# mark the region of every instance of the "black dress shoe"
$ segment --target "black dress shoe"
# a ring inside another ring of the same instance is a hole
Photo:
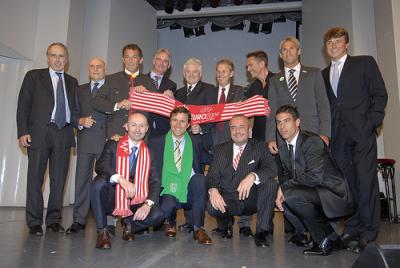
[[[107,225],[107,230],[110,237],[114,237],[116,233],[116,226],[112,225]]]
[[[30,234],[38,236],[42,236],[43,235],[43,231],[41,225],[35,225],[30,227],[29,228],[29,234]]]
[[[339,239],[335,240],[330,240],[330,239],[326,237],[318,244],[314,244],[311,248],[303,250],[303,254],[306,255],[326,256],[329,255],[333,250],[337,249],[338,243],[339,245],[340,241]]]
[[[292,243],[296,245],[296,246],[303,247],[309,247],[311,242],[311,241],[308,237],[306,232],[302,233],[297,233],[290,237],[288,241],[290,243]]]
[[[368,244],[368,241],[364,239],[360,239],[355,247],[354,247],[350,249],[349,250],[355,253],[361,253],[365,248]]]
[[[192,233],[193,231],[193,226],[191,224],[185,223],[181,225],[178,226],[180,227],[178,227],[180,231],[185,231],[189,233]]]
[[[351,235],[346,233],[341,236],[341,245],[342,249],[345,249],[353,252],[358,250],[355,248],[357,247],[360,239],[358,235]]]
[[[83,225],[77,222],[74,222],[66,231],[67,234],[73,233],[77,233],[81,230],[85,230],[85,225]]]
[[[64,226],[63,228],[59,223],[53,223],[49,225],[47,225],[46,230],[51,230],[52,232],[63,233],[65,232]]]
[[[268,233],[269,232],[263,231],[259,232],[256,232],[254,236],[254,238],[256,246],[261,247],[269,247],[269,244],[267,239]]]
[[[232,227],[230,226],[226,227],[228,228],[222,230],[221,233],[221,238],[231,239],[233,235]]]
[[[239,232],[242,236],[247,237],[252,237],[254,236],[249,226],[248,228],[247,226],[245,227],[241,227],[239,230]]]

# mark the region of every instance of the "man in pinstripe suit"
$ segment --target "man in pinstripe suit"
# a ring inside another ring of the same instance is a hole
[[[225,238],[232,238],[232,216],[251,215],[257,212],[257,222],[256,227],[255,242],[257,246],[265,247],[269,246],[267,238],[268,234],[272,232],[271,220],[273,216],[275,204],[276,184],[274,179],[277,174],[276,166],[271,154],[265,147],[262,142],[249,138],[250,130],[250,123],[248,117],[239,115],[232,118],[229,123],[232,141],[220,144],[215,147],[214,158],[209,170],[207,178],[210,198],[207,207],[209,214],[217,218],[218,225],[223,228],[221,236]]]

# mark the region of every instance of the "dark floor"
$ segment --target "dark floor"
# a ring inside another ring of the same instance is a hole
[[[137,235],[135,241],[131,242],[123,241],[120,237],[120,229],[116,237],[112,238],[112,250],[99,250],[95,248],[96,234],[94,221],[91,216],[85,232],[71,235],[50,233],[41,237],[29,236],[25,222],[24,208],[0,208],[0,267],[139,267],[232,267],[294,267],[299,268],[350,267],[359,255],[345,251],[340,251],[326,257],[319,257],[303,256],[302,249],[286,242],[289,236],[284,234],[282,224],[282,215],[277,211],[275,218],[275,229],[270,248],[256,248],[253,239],[240,237],[236,226],[232,240],[221,239],[218,234],[211,234],[211,230],[216,226],[214,219],[207,216],[206,221],[206,229],[213,239],[213,244],[209,246],[201,245],[194,241],[190,234],[178,232],[177,238],[166,238],[162,232],[152,232],[146,235]],[[400,244],[400,224],[391,224],[383,221],[380,234],[378,244]],[[72,207],[66,207],[64,211],[63,226],[67,228],[71,224]],[[182,214],[179,218],[178,225],[182,220]]]

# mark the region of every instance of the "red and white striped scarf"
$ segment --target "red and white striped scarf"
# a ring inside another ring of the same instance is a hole
[[[231,103],[207,105],[185,105],[180,102],[165,95],[155,92],[147,91],[140,93],[130,90],[130,100],[132,103],[132,109],[150,112],[164,116],[168,118],[170,113],[175,107],[184,106],[191,112],[191,124],[197,124],[226,121],[231,119],[235,115],[241,114],[248,117],[257,116],[270,116],[271,110],[266,99],[259,95],[254,96],[244,101]]]
[[[115,200],[115,208],[112,214],[115,216],[127,217],[133,215],[132,211],[130,209],[130,205],[133,205],[143,203],[147,198],[149,190],[148,183],[151,163],[150,152],[143,140],[139,143],[139,151],[137,157],[137,162],[134,179],[135,191],[135,196],[132,200],[127,199],[124,189],[118,184],[116,185]],[[118,141],[116,159],[116,170],[118,174],[120,174],[123,179],[129,180],[130,174],[130,162],[129,160],[130,152],[128,136],[127,134]]]

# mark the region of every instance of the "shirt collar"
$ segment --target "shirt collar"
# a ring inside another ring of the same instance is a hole
[[[247,141],[244,145],[240,146],[239,146],[234,143],[233,142],[233,147],[234,151],[241,149],[239,148],[242,147],[243,149],[243,151],[247,144]]]
[[[135,77],[139,76],[139,70],[134,73],[131,72],[125,68],[125,70],[124,70],[126,74],[130,76],[134,75]]]
[[[155,73],[156,72],[151,71],[150,73],[150,77],[153,79],[155,79],[156,75],[159,79],[162,79],[164,75],[160,75]]]
[[[224,88],[225,88],[225,93],[229,91],[230,87],[230,84],[225,85],[227,86],[220,86],[219,84],[219,91],[223,90],[221,89]]]
[[[300,71],[301,66],[300,61],[297,65],[292,68],[284,67],[285,73],[288,74],[289,70],[294,69],[295,71],[295,73]]]
[[[191,87],[191,91],[195,88],[198,83],[198,82],[195,84],[193,84],[191,85],[187,83],[187,87],[191,86],[189,87]]]
[[[49,68],[49,72],[51,76],[57,76],[56,72],[57,73],[61,73],[64,74],[64,70],[60,71],[57,71],[53,70],[50,66]]]
[[[287,145],[293,145],[294,149],[296,147],[296,143],[300,132],[300,130],[298,130],[297,134],[296,134],[290,143],[286,141]]]
[[[346,54],[342,56],[339,60],[335,61],[331,60],[331,63],[334,64],[338,62],[343,63],[346,61],[348,54],[347,56],[347,52]]]
[[[99,88],[105,83],[105,79],[101,79],[103,80],[96,81],[96,82],[92,80],[91,79],[91,83],[90,81],[91,88],[93,88],[95,83],[98,83],[98,88]]]

